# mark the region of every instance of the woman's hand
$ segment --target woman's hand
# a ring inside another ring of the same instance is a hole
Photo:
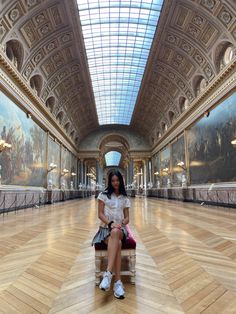
[[[122,225],[125,225],[129,223],[129,218],[127,217],[122,220]]]
[[[112,230],[114,228],[122,229],[121,228],[121,224],[113,223],[111,225]]]

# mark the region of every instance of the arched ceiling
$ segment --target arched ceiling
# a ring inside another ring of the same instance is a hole
[[[206,85],[216,77],[219,72],[216,65],[218,61],[215,55],[218,47],[224,42],[230,43],[236,48],[236,0],[166,0],[164,5],[156,35],[153,44],[134,112],[131,123],[132,127],[146,135],[152,144],[157,141],[160,134],[169,127],[178,116],[182,113],[179,100],[184,97],[190,106],[197,95],[197,87],[195,83],[197,79],[204,78],[204,85]]]
[[[226,42],[236,47],[236,0],[165,0],[158,27],[140,89],[129,129],[143,135],[151,144],[158,140],[163,133],[175,120],[182,112],[182,108],[189,106],[198,94],[198,84],[204,87],[216,77],[220,71],[218,58],[220,54],[219,50]],[[76,0],[1,0],[0,5],[0,44],[6,51],[6,43],[12,40],[12,53],[16,50],[18,55],[23,53],[19,59],[18,69],[30,86],[40,86],[39,96],[58,121],[75,140],[79,142],[92,132],[99,129],[98,120],[79,17]],[[17,48],[19,42],[22,48]]]
[[[0,2],[1,6],[0,15],[0,43],[6,50],[6,43],[13,39],[18,41],[23,48],[24,55],[22,57],[23,61],[21,66],[20,71],[24,79],[29,83],[30,79],[36,75],[42,79],[42,88],[39,97],[46,103],[47,99],[52,96],[55,98],[55,105],[53,106],[52,113],[55,117],[60,117],[60,124],[65,127],[67,133],[72,135],[74,140],[79,140],[98,126],[98,122],[88,68],[77,8],[76,2],[72,0],[64,1],[46,0],[42,1],[38,0],[6,0]]]

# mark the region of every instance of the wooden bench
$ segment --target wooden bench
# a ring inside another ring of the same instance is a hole
[[[121,255],[122,262],[121,269],[121,275],[123,275],[130,276],[130,280],[132,284],[135,284],[135,277],[136,273],[135,269],[136,259],[136,241],[130,229],[129,225],[125,225],[128,231],[129,237],[125,242],[122,242]],[[103,261],[105,258],[107,261],[107,246],[104,242],[102,243],[97,243],[94,245],[95,249],[95,282],[98,286],[100,282],[100,278],[102,277],[104,271],[102,271],[102,267]]]

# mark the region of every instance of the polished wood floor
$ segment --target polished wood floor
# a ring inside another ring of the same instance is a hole
[[[0,313],[12,314],[17,313],[80,313],[161,313],[178,314],[182,313],[207,314],[236,313],[236,210],[212,207],[202,207],[197,204],[152,199],[138,198],[132,200],[131,217],[131,227],[137,240],[136,285],[125,282],[126,296],[124,300],[116,300],[111,291],[105,293],[94,285],[94,249],[89,244],[98,226],[96,199],[74,200],[34,209],[21,210],[17,214],[11,213],[7,216],[0,215]]]

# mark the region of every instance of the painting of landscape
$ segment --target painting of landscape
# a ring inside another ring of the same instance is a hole
[[[161,171],[162,185],[163,187],[167,186],[167,180],[169,176],[170,170],[170,148],[168,145],[162,152],[161,150],[160,157],[160,165]]]
[[[12,148],[4,150],[0,155],[0,159],[2,184],[34,186],[45,186],[46,182],[46,144],[47,138],[46,134],[32,119],[28,119],[25,113],[10,99],[2,92],[0,92],[0,138],[13,146]]]
[[[186,167],[185,156],[185,149],[184,136],[182,136],[173,143],[172,144],[171,150],[172,170],[172,184],[175,186],[181,186],[182,182],[182,175],[184,171],[179,165],[178,167],[178,163],[183,162],[184,164],[183,168],[184,167]]]
[[[61,150],[61,170],[63,171],[64,169],[69,170],[69,173],[62,176],[61,180],[65,183],[65,187],[66,189],[70,188],[71,174],[71,154],[66,148],[62,147]]]
[[[48,174],[48,179],[52,180],[52,184],[53,188],[59,188],[60,184],[60,144],[55,141],[50,137],[49,136],[48,147],[48,168],[51,163],[52,163],[56,165],[57,167]]]
[[[156,153],[153,158],[153,162],[154,178],[154,186],[157,187],[157,181],[159,180],[160,172],[160,153]]]
[[[209,117],[204,117],[190,128],[187,133],[187,142],[189,154],[190,169],[190,178],[192,184],[197,184],[219,182],[223,182],[236,181],[236,102],[236,92],[211,111]]]
[[[77,173],[77,159],[72,153],[71,156],[72,159],[71,164],[71,172],[75,173],[76,175]],[[74,176],[73,179],[74,188],[76,187],[77,177],[78,176]]]

